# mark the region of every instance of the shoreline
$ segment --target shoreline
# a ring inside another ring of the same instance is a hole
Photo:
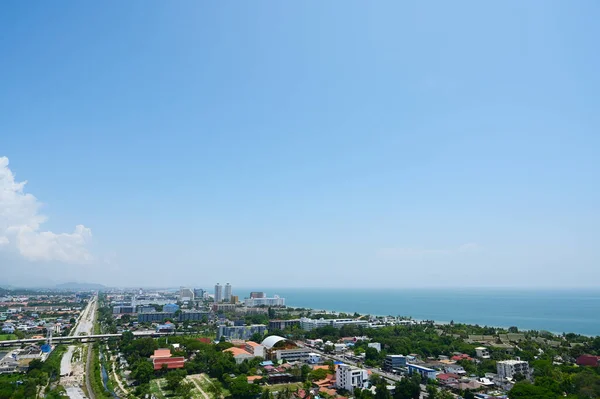
[[[353,314],[359,314],[359,318],[368,315],[376,317],[391,317],[414,321],[420,324],[427,322],[433,322],[434,325],[450,325],[452,321],[445,321],[413,318],[412,316],[398,315],[386,315],[378,314],[353,312],[340,310],[340,311],[310,308],[292,305],[286,305],[286,307],[297,309],[308,309],[313,313],[334,314],[338,315],[342,313],[351,315],[351,318],[355,318]],[[484,325],[476,323],[463,322],[459,320],[451,320],[456,324],[462,324],[466,325],[508,330],[511,327],[517,327],[519,333],[532,332],[530,331],[545,332],[560,337],[565,334],[574,334],[589,338],[594,338],[600,335],[585,334],[574,332],[564,331],[566,332],[556,332],[542,329],[522,328],[517,325],[506,326],[490,325]]]

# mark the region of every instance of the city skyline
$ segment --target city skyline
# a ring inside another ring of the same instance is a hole
[[[180,286],[182,281],[230,281],[232,286],[401,288],[406,287],[596,287],[600,278],[600,210],[599,116],[600,56],[596,50],[598,4],[590,3],[513,2],[498,4],[456,2],[431,5],[394,3],[162,4],[120,3],[0,4],[1,51],[7,61],[0,64],[3,83],[0,106],[0,284],[31,287],[76,281],[114,286]]]

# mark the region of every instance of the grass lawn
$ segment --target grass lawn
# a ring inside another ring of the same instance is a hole
[[[297,389],[302,389],[302,384],[300,383],[284,383],[282,384],[264,385],[264,388],[268,388],[271,392],[277,392],[282,390],[286,388],[286,387],[290,389],[291,391],[295,391]]]
[[[214,398],[214,396],[210,391],[210,386],[212,382],[217,380],[209,378],[206,374],[201,374],[201,377],[196,380],[200,386],[210,397]],[[223,397],[227,397],[231,394],[230,393],[227,389],[223,387],[222,394]]]
[[[165,384],[166,386],[166,379],[156,379],[150,381],[150,392],[158,399],[181,399],[181,397],[176,395],[172,392],[166,389]],[[195,399],[204,399],[201,393],[194,387],[192,391],[192,397]]]
[[[160,399],[164,399],[165,397],[160,387],[159,382],[160,380],[155,379],[150,381],[150,391],[156,398]]]
[[[12,334],[0,334],[0,341],[10,340],[14,340],[18,339],[16,335]]]

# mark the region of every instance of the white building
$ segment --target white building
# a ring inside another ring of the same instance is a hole
[[[433,369],[428,368],[423,366],[412,364],[407,364],[408,368],[409,374],[412,374],[416,372],[420,374],[421,374],[422,378],[435,380],[436,378],[437,372]]]
[[[285,298],[281,298],[277,295],[275,295],[271,298],[246,298],[244,302],[247,307],[268,306],[285,306]]]
[[[370,326],[367,320],[343,319],[312,319],[304,317],[300,319],[300,325],[303,330],[308,331],[327,326],[332,326],[336,328],[340,328],[345,325],[353,325],[366,327]]]
[[[321,355],[317,353],[311,352],[310,354],[309,352],[308,363],[311,364],[317,364],[321,362]]]
[[[227,302],[230,302],[231,300],[232,292],[232,288],[229,282],[225,285],[224,292],[224,296],[223,300]]]
[[[256,357],[265,357],[265,348],[264,346],[252,341],[247,341],[245,344],[245,350],[250,353],[254,355]]]
[[[335,343],[334,345],[333,343],[334,351],[338,353],[345,351],[347,349],[347,345],[342,343]]]
[[[368,375],[367,370],[362,369],[344,364],[340,364],[336,371],[336,388],[340,389],[344,389],[352,393],[356,388],[362,389],[365,385],[368,380]]]
[[[445,367],[445,372],[447,373],[461,375],[466,375],[467,373],[465,369],[462,366],[458,365],[454,364],[456,365],[449,365]]]
[[[222,302],[223,298],[222,286],[218,283],[215,285],[214,296],[214,302],[217,303]]]
[[[475,348],[476,353],[476,357],[484,359],[488,359],[490,358],[490,354],[488,349],[484,347],[479,347]]]
[[[530,372],[529,365],[527,361],[515,360],[507,360],[503,361],[497,361],[497,374],[500,379],[513,378],[515,374],[520,374],[528,378],[530,377]]]
[[[381,344],[379,343],[368,343],[368,347],[376,349],[379,352],[381,352]]]
[[[183,302],[190,301],[194,300],[194,291],[188,288],[182,287],[180,287],[180,292],[179,296],[181,301]]]

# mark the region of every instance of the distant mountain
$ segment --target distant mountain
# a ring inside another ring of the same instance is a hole
[[[69,282],[67,283],[58,284],[54,287],[57,289],[64,290],[99,290],[106,289],[107,287],[101,284],[89,283],[83,283]]]

